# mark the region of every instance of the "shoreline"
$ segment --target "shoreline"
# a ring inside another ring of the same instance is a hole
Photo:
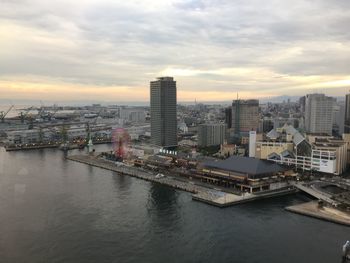
[[[180,190],[188,192],[192,194],[192,200],[198,201],[221,208],[231,206],[262,199],[278,196],[295,193],[296,189],[292,187],[285,188],[274,191],[266,192],[268,193],[252,194],[246,193],[242,195],[235,194],[216,189],[214,185],[212,188],[196,184],[192,181],[186,182],[175,177],[171,176],[156,178],[154,174],[142,169],[132,166],[132,167],[124,165],[120,166],[116,165],[114,162],[102,159],[92,155],[74,155],[65,157],[69,160],[74,161],[96,167],[116,172],[147,181],[160,184]]]
[[[322,220],[339,224],[347,226],[350,226],[350,213],[347,213],[339,210],[332,207],[327,207],[319,208],[318,206],[318,202],[316,201],[311,201],[309,202],[291,206],[285,208],[287,211],[306,216]]]

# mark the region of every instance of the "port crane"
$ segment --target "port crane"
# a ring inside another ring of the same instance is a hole
[[[1,111],[0,114],[0,119],[2,123],[5,121],[5,118],[10,111],[11,111],[14,106],[15,105],[11,105],[7,111]]]
[[[32,106],[28,108],[23,111],[21,111],[19,115],[21,122],[21,123],[25,123],[24,122],[27,117],[29,113],[34,107]],[[31,117],[30,118],[31,120]]]
[[[102,111],[102,108],[101,108],[94,120],[90,122],[88,120],[86,123],[86,131],[87,133],[86,144],[89,143],[89,142],[91,138],[92,125],[95,125],[97,122],[97,120],[100,115]]]
[[[49,112],[48,119],[50,121],[53,119],[51,118],[55,118],[54,117],[59,110],[58,106],[57,108],[56,106],[53,111],[54,112]]]
[[[51,121],[51,119],[56,113],[59,109],[58,107],[55,107],[57,105],[54,105],[54,112],[53,113],[48,110],[48,106],[47,108],[41,100],[40,102],[41,106],[38,110],[38,114],[39,118],[43,121],[47,121],[45,120]]]

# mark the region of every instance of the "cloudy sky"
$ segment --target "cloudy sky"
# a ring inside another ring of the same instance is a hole
[[[301,95],[312,92],[323,92],[329,95],[342,96],[350,89],[350,0],[295,0],[291,1],[271,0],[122,0],[0,0],[0,99],[83,100],[127,101],[147,101],[149,97],[149,81],[159,76],[172,75],[177,81],[179,101],[199,101],[228,100],[235,98],[238,92],[241,98],[261,98],[282,95]]]

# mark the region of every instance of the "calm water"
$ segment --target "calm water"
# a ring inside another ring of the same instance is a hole
[[[5,153],[1,148],[0,155],[0,262],[168,262],[270,262],[308,262],[341,263],[341,246],[350,236],[350,228],[294,214],[284,211],[285,206],[306,201],[306,197],[301,195],[267,200],[224,209],[220,209],[192,201],[189,194],[104,170],[65,160],[62,152],[55,150]]]

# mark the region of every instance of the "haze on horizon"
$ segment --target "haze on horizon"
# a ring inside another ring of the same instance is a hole
[[[157,0],[130,0],[126,1],[98,0],[53,1],[41,0],[2,0],[0,7],[0,99],[85,100],[147,101],[149,97],[149,82],[159,76],[172,75],[178,83],[178,100],[183,101],[218,101],[234,99],[238,93],[241,98],[264,98],[287,94],[293,96],[314,92],[323,92],[329,95],[343,96],[350,89],[350,0],[323,0],[313,1],[297,0],[292,2],[272,0],[261,1],[255,0],[194,0],[190,1],[178,0],[165,1]]]

